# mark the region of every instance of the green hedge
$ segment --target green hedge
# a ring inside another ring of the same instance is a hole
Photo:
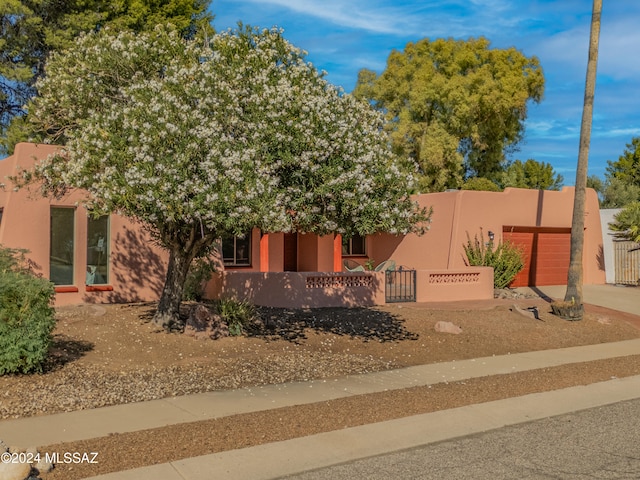
[[[21,262],[20,257],[24,252],[0,247],[0,375],[11,373],[27,373],[42,370],[43,363],[47,356],[52,339],[52,332],[55,326],[55,315],[52,303],[54,296],[54,287],[51,282],[33,275]]]

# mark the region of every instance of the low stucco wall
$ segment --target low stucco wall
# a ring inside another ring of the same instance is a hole
[[[361,272],[331,273],[309,272],[242,272],[232,271],[217,273],[207,285],[205,296],[210,299],[224,297],[230,297],[250,301],[257,305],[275,307],[300,308],[342,307],[372,306],[385,304],[385,272]],[[471,267],[457,270],[422,270],[416,272],[416,302],[433,302],[487,299],[493,298],[493,269],[489,267]]]
[[[384,272],[336,273],[304,272],[242,272],[234,271],[217,273],[207,285],[205,295],[208,298],[230,297],[250,301],[257,305],[275,307],[302,308],[370,306],[384,304]]]
[[[493,284],[493,267],[471,267],[462,269],[440,270],[418,270],[416,282],[416,302],[442,302],[466,300],[479,300],[492,299],[494,291]]]

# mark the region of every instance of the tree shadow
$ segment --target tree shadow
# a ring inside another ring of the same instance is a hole
[[[43,365],[43,372],[47,373],[58,370],[67,364],[75,361],[81,358],[88,352],[92,351],[95,346],[92,342],[81,340],[77,340],[63,334],[54,334],[48,355]]]
[[[256,307],[258,318],[248,330],[247,335],[253,337],[260,337],[270,340],[284,340],[297,343],[307,338],[305,333],[310,330],[320,333],[327,333],[361,339],[366,342],[371,341],[386,342],[410,340],[417,340],[419,336],[405,328],[404,321],[395,315],[372,308],[362,307],[331,307],[308,309],[293,309],[269,307]]]
[[[604,252],[603,245],[599,245],[598,250],[598,252],[596,256],[596,260],[600,271],[606,271],[605,257]]]
[[[125,226],[117,235],[115,241],[116,246],[111,254],[112,267],[111,274],[115,289],[104,296],[105,303],[130,303],[148,299],[160,297],[166,276],[166,259],[161,256],[161,251],[152,241],[148,233],[144,230],[138,231]],[[86,295],[84,299],[85,303],[95,303],[95,296]]]

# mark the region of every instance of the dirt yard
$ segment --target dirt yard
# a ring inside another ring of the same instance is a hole
[[[78,306],[59,308],[53,351],[44,374],[0,377],[0,418],[40,415],[215,390],[246,386],[333,377],[436,362],[608,342],[640,337],[640,317],[589,306],[584,321],[568,322],[551,315],[548,304],[541,298],[517,299],[443,305],[397,304],[381,308],[327,309],[308,311],[261,309],[261,320],[248,336],[199,341],[178,333],[165,333],[150,323],[154,305]],[[59,466],[42,478],[67,480],[294,437],[445,408],[630,375],[640,374],[638,356],[433,386],[428,392],[420,388],[389,392],[195,423],[106,437],[68,445],[47,446],[46,451],[100,451],[99,465]],[[463,330],[461,334],[439,333],[433,328],[438,321],[452,322]],[[537,306],[541,315],[539,321],[511,310],[515,303],[521,308]]]

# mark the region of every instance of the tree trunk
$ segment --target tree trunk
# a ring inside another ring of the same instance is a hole
[[[593,4],[589,51],[580,139],[578,162],[577,166],[571,236],[570,262],[567,281],[567,288],[564,301],[576,305],[582,312],[583,296],[583,264],[584,224],[587,172],[595,89],[600,26],[601,20],[602,0],[594,0]]]
[[[180,322],[179,313],[183,295],[184,286],[188,271],[194,257],[193,252],[187,252],[178,248],[174,248],[170,252],[167,274],[160,300],[156,311],[153,318],[154,323],[166,329],[170,329],[174,325]]]

